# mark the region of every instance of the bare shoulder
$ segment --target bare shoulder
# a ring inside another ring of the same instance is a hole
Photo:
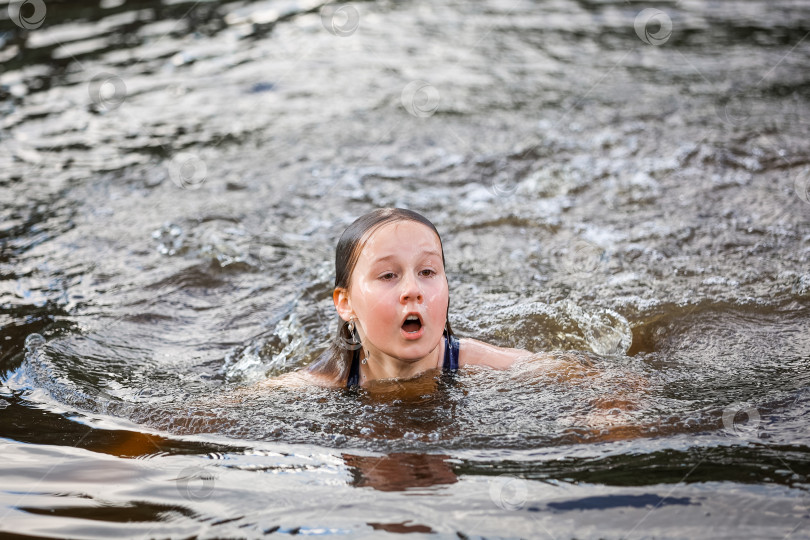
[[[473,339],[465,338],[461,338],[460,345],[459,362],[460,366],[467,365],[482,365],[491,367],[497,369],[508,369],[518,358],[531,356],[533,354],[522,349],[506,348],[500,347]]]

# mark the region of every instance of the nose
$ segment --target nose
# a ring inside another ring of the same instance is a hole
[[[401,282],[400,302],[406,304],[411,301],[415,301],[420,304],[423,300],[423,294],[419,283],[415,276],[409,273],[407,273]]]

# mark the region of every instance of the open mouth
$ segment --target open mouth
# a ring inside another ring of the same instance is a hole
[[[422,327],[422,323],[420,318],[416,315],[409,315],[405,320],[402,325],[402,329],[407,333],[415,333],[419,331]]]

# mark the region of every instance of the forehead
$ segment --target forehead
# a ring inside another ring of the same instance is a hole
[[[365,242],[360,255],[361,259],[374,259],[394,254],[412,251],[434,251],[441,255],[441,245],[438,235],[428,226],[418,222],[407,220],[388,223],[371,232]]]

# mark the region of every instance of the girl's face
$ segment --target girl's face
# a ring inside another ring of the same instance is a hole
[[[399,221],[383,225],[371,234],[360,254],[350,281],[345,310],[338,309],[346,319],[353,315],[357,318],[364,346],[374,357],[380,353],[405,361],[417,361],[435,350],[439,343],[445,326],[449,298],[447,281],[443,265],[439,238],[429,227],[415,221]]]

